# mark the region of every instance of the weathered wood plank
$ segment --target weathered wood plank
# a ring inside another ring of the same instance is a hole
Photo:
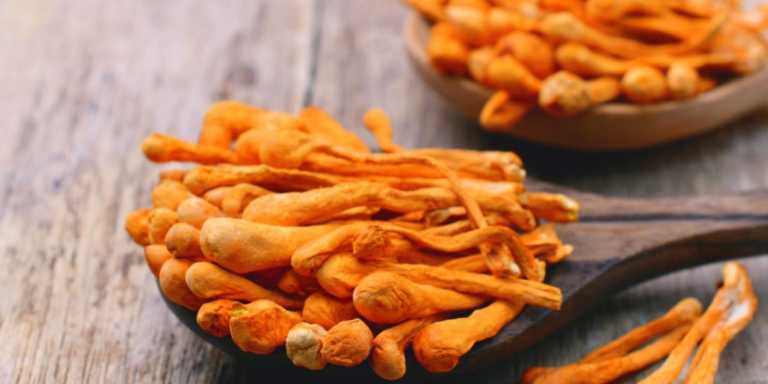
[[[129,211],[149,204],[148,194],[159,167],[147,164],[139,150],[141,138],[151,131],[168,131],[191,140],[196,137],[204,109],[215,100],[232,97],[273,108],[299,109],[309,80],[309,51],[313,4],[305,1],[261,2],[233,1],[114,1],[0,1],[0,19],[4,25],[0,40],[0,112],[8,118],[0,132],[0,173],[5,186],[0,193],[0,253],[0,293],[0,382],[37,383],[102,383],[215,382],[230,372],[229,358],[193,337],[165,308],[137,247],[127,239],[122,228],[123,217]]]

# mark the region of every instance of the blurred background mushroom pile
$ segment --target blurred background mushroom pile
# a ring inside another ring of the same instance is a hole
[[[768,6],[763,5],[746,13],[739,1],[727,0],[404,0],[433,24],[427,48],[430,64],[443,75],[465,77],[496,91],[483,108],[479,121],[486,130],[509,131],[536,105],[553,116],[568,117],[579,115],[600,104],[612,101],[643,104],[692,98],[734,77],[751,74],[764,66],[768,52],[760,32],[768,25]]]

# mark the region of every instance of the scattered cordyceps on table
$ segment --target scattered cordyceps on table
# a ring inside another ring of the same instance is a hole
[[[490,131],[506,131],[512,129],[537,104],[543,110],[557,117],[576,116],[597,105],[619,99],[640,104],[691,98],[713,88],[730,77],[749,74],[761,68],[768,58],[768,48],[759,33],[768,27],[768,5],[748,12],[739,10],[740,0],[671,1],[595,0],[402,0],[433,22],[427,53],[434,68],[443,74],[466,77],[497,92],[486,104],[480,116],[480,124]]]
[[[720,355],[727,343],[749,324],[757,310],[758,302],[746,269],[738,263],[730,262],[725,264],[723,271],[724,279],[711,304],[702,315],[702,304],[694,298],[684,299],[662,317],[632,330],[618,339],[597,349],[580,361],[558,368],[535,367],[526,371],[521,380],[521,384],[606,384],[629,373],[637,371],[665,358],[665,364],[638,384],[671,384],[677,381],[695,348],[699,346],[683,379],[682,384],[712,384],[718,368]]]
[[[525,174],[521,160],[514,153],[432,149],[405,150],[392,142],[390,121],[384,111],[372,110],[365,114],[364,123],[373,133],[383,153],[372,153],[366,144],[318,108],[307,108],[297,115],[266,111],[235,102],[220,102],[207,112],[199,142],[189,143],[167,135],[152,134],[142,143],[145,156],[155,162],[183,161],[202,164],[186,171],[163,171],[151,195],[152,208],[134,211],[126,217],[126,229],[135,242],[145,247],[145,258],[167,299],[196,312],[201,329],[218,337],[230,337],[244,351],[267,355],[283,345],[295,365],[318,371],[328,364],[352,367],[369,359],[374,371],[385,379],[396,380],[406,373],[404,350],[413,344],[419,363],[430,372],[450,371],[475,343],[492,337],[528,305],[559,309],[563,298],[558,288],[543,283],[546,265],[561,261],[574,250],[559,239],[552,224],[540,224],[541,220],[565,224],[577,220],[579,203],[563,195],[527,192],[523,183]]]

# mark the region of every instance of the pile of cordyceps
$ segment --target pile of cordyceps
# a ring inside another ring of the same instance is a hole
[[[597,105],[618,99],[634,103],[650,103],[691,98],[713,88],[730,77],[754,72],[765,64],[768,52],[759,32],[768,27],[768,5],[749,12],[739,12],[739,0],[402,0],[411,5],[434,23],[427,49],[431,63],[440,73],[466,77],[497,91],[484,108],[479,121],[486,129],[501,131],[512,129],[535,105],[554,116],[567,117],[578,115]]]
[[[404,349],[412,344],[418,363],[431,372],[449,372],[477,341],[491,338],[527,305],[558,309],[562,301],[561,290],[543,283],[546,265],[559,262],[574,249],[560,241],[552,224],[540,225],[540,219],[561,224],[577,220],[578,204],[565,196],[525,191],[523,164],[514,153],[434,149],[405,150],[392,142],[390,121],[384,111],[370,110],[363,118],[384,153],[372,153],[366,144],[318,108],[305,108],[298,116],[262,110],[234,102],[221,102],[207,112],[198,144],[153,133],[143,142],[143,152],[154,162],[194,162],[202,164],[188,170],[161,171],[159,184],[151,192],[152,208],[133,211],[126,219],[126,229],[135,241],[145,247],[146,260],[168,300],[197,312],[197,323],[207,332],[220,337],[229,336],[244,351],[267,355],[283,345],[295,365],[318,371],[328,364],[352,367],[370,358],[373,369],[385,379],[397,379],[405,373]]]

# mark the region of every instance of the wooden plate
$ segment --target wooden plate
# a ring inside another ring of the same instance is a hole
[[[529,307],[491,339],[475,344],[472,350],[462,357],[456,369],[448,374],[435,374],[427,372],[419,365],[409,348],[407,355],[407,372],[402,381],[411,382],[429,381],[452,374],[463,373],[482,368],[521,351],[568,323],[612,295],[636,283],[680,269],[711,262],[768,252],[768,191],[719,196],[704,196],[640,200],[613,198],[576,191],[528,179],[527,185],[533,190],[567,194],[581,203],[580,222],[557,227],[561,239],[575,247],[574,254],[548,269],[546,282],[562,289],[563,303],[560,311]],[[352,369],[328,365],[325,369],[316,372],[294,367],[282,348],[266,356],[242,352],[229,337],[219,338],[204,332],[196,323],[196,313],[165,300],[178,319],[197,335],[219,349],[235,357],[252,371],[261,373],[253,377],[253,383],[264,382],[264,375],[275,374],[295,381],[314,380],[363,383],[386,382],[376,376],[366,362]]]
[[[639,105],[623,103],[611,103],[600,106],[581,116],[566,119],[556,118],[538,109],[533,110],[522,122],[507,134],[516,138],[556,147],[592,151],[616,151],[644,148],[671,142],[704,133],[719,127],[767,104],[768,100],[768,66],[753,74],[730,81],[708,92],[689,100],[664,102],[650,105]],[[430,85],[451,105],[470,118],[477,120],[484,104],[492,96],[493,91],[465,78],[444,76],[435,71],[430,65],[426,51],[426,45],[429,38],[429,23],[417,13],[412,12],[407,19],[404,32],[408,51],[411,61],[423,79]]]

